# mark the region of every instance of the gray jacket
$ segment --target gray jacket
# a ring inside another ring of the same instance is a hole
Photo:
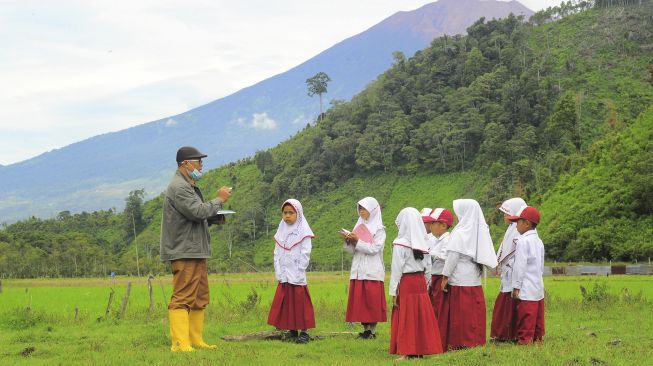
[[[166,191],[162,214],[160,245],[160,260],[169,261],[185,258],[211,258],[211,253],[209,227],[206,218],[212,216],[222,207],[222,201],[218,198],[205,202],[199,188],[190,184],[178,170],[172,178]]]

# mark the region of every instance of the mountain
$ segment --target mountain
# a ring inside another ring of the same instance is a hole
[[[393,51],[400,51],[409,56],[428,45],[434,37],[444,34],[458,34],[480,17],[497,18],[513,13],[528,16],[533,13],[516,1],[442,0],[411,11],[397,13],[365,31],[341,42],[294,68],[223,98],[180,114],[120,131],[96,136],[0,169],[0,216],[4,222],[30,216],[47,217],[64,210],[75,212],[117,207],[121,208],[129,191],[143,187],[151,198],[162,190],[175,166],[174,159],[176,148],[185,145],[195,145],[210,156],[206,160],[206,168],[211,168],[249,156],[255,152],[276,145],[314,120],[319,110],[317,98],[309,98],[306,93],[305,80],[321,70],[331,77],[327,99],[348,100],[391,65]]]
[[[223,226],[211,227],[213,258],[208,264],[211,272],[272,270],[273,234],[280,219],[280,204],[289,197],[300,199],[314,236],[310,270],[340,270],[348,268],[351,257],[344,254],[337,230],[352,227],[357,219],[356,201],[370,195],[380,201],[387,235],[383,256],[389,264],[392,240],[398,232],[394,220],[402,207],[451,207],[455,198],[474,198],[482,205],[496,248],[506,228],[497,204],[517,195],[541,210],[542,218],[537,230],[544,243],[547,257],[550,261],[644,261],[653,256],[653,21],[653,1],[636,5],[615,3],[588,9],[587,3],[566,2],[524,24],[514,17],[492,21],[477,21],[467,29],[467,36],[439,38],[409,59],[397,59],[392,66],[348,102],[337,103],[319,120],[273,148],[258,152],[255,156],[207,172],[198,183],[208,197],[223,185],[234,186],[234,193],[225,207],[235,211]],[[6,277],[104,275],[112,268],[122,273],[136,273],[136,253],[140,253],[140,273],[162,273],[168,270],[158,259],[162,194],[130,211],[119,213],[109,211],[75,214],[62,212],[54,219],[25,219],[0,229],[0,274]]]

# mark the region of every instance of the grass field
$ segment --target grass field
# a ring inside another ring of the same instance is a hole
[[[172,354],[169,350],[169,342],[166,303],[171,293],[170,276],[153,280],[154,311],[150,314],[145,278],[27,280],[4,280],[0,300],[0,359],[1,365],[163,365],[182,364],[205,365],[241,364],[392,364],[397,356],[388,354],[389,336],[389,323],[379,324],[377,340],[358,341],[352,334],[338,334],[303,345],[261,340],[237,342],[222,341],[219,337],[271,329],[265,322],[276,284],[272,273],[211,275],[211,303],[207,310],[205,339],[220,346],[218,351],[199,351],[192,354]],[[418,361],[403,361],[419,364],[450,365],[653,365],[653,276],[613,276],[609,277],[547,277],[544,282],[547,290],[545,342],[540,345],[521,347],[509,344],[496,344],[429,357]],[[309,286],[316,313],[317,328],[310,333],[359,331],[358,325],[352,329],[344,322],[347,278],[339,273],[309,273]],[[498,279],[489,277],[486,291],[488,334],[492,308],[498,287]],[[117,318],[127,284],[130,280],[134,284],[124,318]],[[115,295],[109,316],[104,318],[108,297],[113,286]],[[580,286],[587,288],[587,296],[581,296]]]

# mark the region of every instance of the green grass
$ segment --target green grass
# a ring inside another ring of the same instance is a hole
[[[349,364],[392,363],[397,356],[388,354],[389,336],[389,323],[379,324],[377,340],[359,341],[352,335],[344,334],[316,341],[304,346],[273,341],[228,342],[220,340],[221,336],[272,329],[266,324],[267,314],[276,284],[271,273],[255,274],[211,275],[211,303],[207,310],[205,338],[219,345],[219,351],[199,351],[193,354],[173,354],[169,352],[168,322],[165,304],[171,293],[169,276],[154,281],[155,311],[149,315],[147,290],[144,279],[121,278],[114,282],[102,279],[39,280],[4,280],[0,301],[0,363],[16,365],[106,365],[129,364],[166,365],[189,363],[200,365],[233,364]],[[653,302],[653,276],[613,276],[609,277],[545,277],[547,293],[545,343],[525,348],[508,344],[496,344],[429,357],[418,364],[511,365],[518,364],[549,365],[649,365],[653,356],[653,320],[650,315]],[[351,330],[344,321],[347,275],[332,273],[309,273],[309,285],[316,313],[317,328],[311,333],[358,331],[358,326]],[[498,286],[498,279],[489,277],[486,292],[488,331],[492,307]],[[125,317],[118,320],[117,315],[128,280],[134,282]],[[116,290],[115,299],[108,319],[97,319],[103,317],[111,286]],[[579,286],[587,288],[588,296],[584,301]],[[34,351],[25,356],[20,354],[33,347]],[[251,301],[253,290],[257,295],[257,301]],[[610,341],[619,339],[618,345],[609,345]],[[75,306],[80,310],[75,321]]]

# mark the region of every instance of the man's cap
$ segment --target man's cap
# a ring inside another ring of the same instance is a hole
[[[540,214],[538,210],[534,207],[530,206],[525,206],[514,216],[508,216],[508,220],[512,221],[516,221],[520,219],[524,219],[529,221],[535,224],[539,224],[540,220]]]
[[[438,208],[432,209],[428,208],[424,208],[421,213],[423,222],[441,222],[446,224],[449,226],[453,226],[453,217],[452,213],[448,210],[443,208]]]
[[[186,160],[199,159],[206,157],[207,155],[202,153],[194,147],[188,146],[183,147],[179,148],[176,155],[176,160],[178,164]]]

